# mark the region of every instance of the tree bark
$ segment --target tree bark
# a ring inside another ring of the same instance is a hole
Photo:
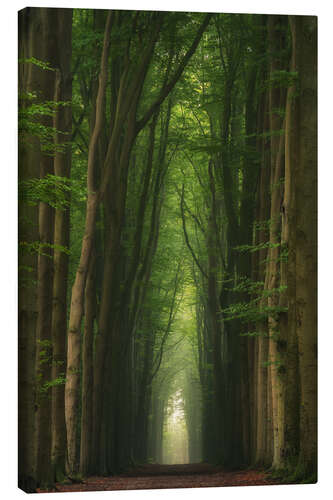
[[[94,330],[94,322],[96,315],[96,283],[95,260],[95,253],[93,249],[90,262],[88,275],[86,283],[85,296],[85,312],[84,329],[82,351],[82,402],[80,452],[80,472],[85,477],[91,470],[92,451],[93,411],[93,352]]]
[[[268,318],[269,342],[269,369],[271,378],[273,431],[273,467],[279,470],[282,466],[282,455],[284,448],[284,417],[283,413],[284,387],[281,378],[282,373],[281,364],[281,357],[279,351],[282,345],[278,319],[275,311],[279,303],[279,296],[278,289],[280,285],[279,274],[279,247],[281,239],[280,234],[282,194],[281,180],[284,174],[284,135],[278,133],[284,125],[278,111],[285,108],[284,96],[285,92],[274,83],[276,72],[283,68],[281,49],[284,45],[284,22],[282,16],[268,16],[268,29],[269,49],[271,53],[270,72],[271,87],[269,91],[269,99],[271,146],[271,199],[269,248],[267,274],[268,272],[268,306],[271,311]]]
[[[66,470],[66,442],[65,401],[64,380],[66,369],[67,296],[68,270],[68,255],[62,248],[69,249],[69,222],[70,210],[69,206],[56,209],[55,213],[54,236],[54,271],[53,294],[52,329],[53,357],[52,372],[52,380],[57,382],[52,389],[52,444],[51,459],[54,472],[54,481],[61,481],[64,477]],[[57,48],[55,64],[56,70],[56,77],[55,102],[67,102],[67,105],[59,107],[55,115],[54,124],[56,131],[55,143],[58,148],[64,149],[56,152],[54,160],[54,172],[56,176],[69,178],[71,167],[71,147],[68,143],[70,139],[72,130],[72,110],[71,106],[72,92],[71,58],[72,36],[72,9],[56,9],[54,23],[57,23]],[[65,199],[70,202],[69,195]]]
[[[18,325],[18,484],[21,489],[27,492],[32,492],[36,490],[35,471],[35,381],[36,332],[37,314],[37,291],[36,287],[37,273],[37,253],[24,251],[24,244],[19,254]],[[24,60],[38,54],[37,50],[42,44],[36,28],[39,22],[38,9],[25,8],[19,12],[19,58]],[[18,173],[20,182],[39,178],[39,163],[40,151],[38,138],[34,137],[27,131],[23,131],[19,138]],[[19,200],[18,217],[19,243],[31,245],[38,240],[38,207],[30,205],[23,200]],[[19,111],[25,108],[26,102],[22,94],[29,92],[35,92],[38,87],[40,69],[31,63],[21,62],[19,66]]]
[[[295,263],[296,267],[296,331],[298,342],[300,382],[300,451],[298,469],[304,476],[311,476],[315,481],[317,465],[317,21],[315,17],[305,16],[300,17],[292,16],[292,22],[296,56],[296,65],[299,81],[299,108],[298,131],[299,137],[297,161],[295,165],[296,207]]]
[[[87,183],[88,190],[85,226],[85,231],[82,243],[80,259],[72,291],[68,335],[67,366],[65,392],[65,412],[67,435],[68,457],[68,468],[70,474],[76,473],[79,465],[77,450],[78,414],[79,403],[81,340],[81,324],[83,313],[83,303],[84,293],[94,235],[99,196],[95,183],[95,164],[99,139],[102,129],[107,79],[107,68],[110,40],[110,33],[112,25],[112,12],[109,12],[106,22],[99,80],[99,87],[96,102],[96,116],[94,128],[89,145]]]
[[[286,285],[286,290],[280,294],[280,307],[288,308],[288,313],[283,315],[281,322],[284,330],[285,350],[284,360],[285,374],[285,388],[284,411],[285,416],[284,427],[284,434],[285,448],[283,456],[283,466],[291,471],[294,466],[293,462],[299,453],[299,408],[300,402],[299,393],[300,389],[299,384],[298,353],[296,330],[296,282],[295,239],[296,229],[295,201],[296,189],[294,167],[298,160],[299,134],[298,136],[299,102],[295,78],[288,89],[286,108],[285,141],[285,172],[284,195],[282,210],[281,248],[285,255],[282,259],[280,266],[281,284]],[[292,74],[297,71],[296,62],[296,49],[295,28],[292,16],[289,20],[292,34],[292,52],[290,70]]]
[[[259,465],[269,465],[267,453],[266,442],[268,433],[268,391],[267,387],[268,379],[268,370],[266,364],[268,360],[268,329],[267,320],[263,319],[256,323],[256,329],[259,333],[258,340],[257,379],[257,426],[256,447],[255,462]],[[270,177],[270,148],[269,139],[263,138],[261,142],[261,168],[258,195],[259,212],[258,217],[259,226],[256,232],[257,241],[258,245],[263,244],[268,241],[269,235],[268,222],[270,214],[270,197],[269,193]],[[257,275],[258,281],[265,282],[265,271],[266,267],[265,263],[267,256],[267,249],[263,247],[258,252],[258,264]],[[262,117],[262,128],[259,133],[265,133],[269,130],[268,115],[268,105],[267,92],[265,94]],[[267,302],[267,299],[261,299],[260,304],[261,310]],[[266,282],[263,289],[267,288]]]
[[[37,293],[38,315],[36,332],[37,344],[36,360],[37,382],[37,404],[38,408],[36,417],[37,433],[36,439],[37,443],[36,469],[37,479],[40,485],[48,488],[52,483],[51,452],[52,441],[51,424],[52,407],[50,383],[52,376],[52,312],[53,290],[53,256],[54,230],[54,210],[47,202],[39,201],[39,240],[41,245],[38,260],[38,280]],[[42,40],[42,47],[41,60],[50,64],[53,69],[43,70],[40,78],[41,92],[40,98],[45,101],[53,101],[55,93],[56,79],[54,68],[57,56],[57,24],[54,16],[56,12],[52,9],[40,8],[40,25]],[[50,174],[54,174],[54,157],[45,151],[41,156],[40,163],[40,179],[44,178]],[[53,127],[52,117],[44,116],[41,121],[44,126]]]

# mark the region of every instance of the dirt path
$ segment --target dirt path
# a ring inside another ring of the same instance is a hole
[[[208,464],[187,464],[185,465],[146,465],[138,467],[124,474],[110,477],[90,477],[86,479],[81,483],[67,485],[57,484],[56,490],[61,492],[126,490],[149,489],[184,488],[235,486],[266,485],[277,484],[277,481],[271,480],[264,472],[252,470],[234,471],[224,471],[219,467],[215,467]]]

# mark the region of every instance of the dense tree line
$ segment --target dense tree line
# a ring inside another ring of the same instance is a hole
[[[136,463],[160,462],[168,458],[168,417],[173,407],[184,416],[189,448],[182,456],[193,462],[204,461],[236,468],[246,465],[267,466],[288,479],[315,481],[317,464],[316,361],[316,248],[317,30],[315,17],[28,8],[19,12],[19,486],[27,492],[68,478],[121,471]]]
[[[190,145],[186,154],[197,179],[184,178],[180,201],[186,242],[197,264],[192,274],[199,293],[198,344],[201,359],[200,372],[203,387],[209,395],[203,406],[207,425],[204,460],[222,462],[229,465],[255,463],[294,472],[296,477],[313,473],[316,467],[316,274],[316,27],[314,18],[275,16],[225,16],[215,20],[216,30],[207,32],[206,45],[218,47],[202,63],[200,79],[201,103],[189,117],[189,127],[195,127],[197,151]],[[186,189],[193,191],[198,179],[202,190],[202,206],[192,199],[193,214],[186,204]],[[312,190],[303,191],[306,181],[311,183]],[[312,164],[305,173],[304,159]],[[307,230],[301,220],[307,217]],[[301,271],[306,260],[308,269]],[[305,309],[311,318],[305,319]]]

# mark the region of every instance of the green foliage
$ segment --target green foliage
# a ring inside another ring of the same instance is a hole
[[[33,64],[41,69],[45,70],[56,71],[54,70],[56,69],[51,67],[50,63],[38,59],[34,57],[30,57],[32,58],[22,58],[17,61],[21,64]]]
[[[269,231],[270,225],[271,225],[271,221],[269,218],[268,220],[260,221],[254,221],[253,227],[255,231]]]
[[[274,366],[278,368],[281,364],[281,361],[279,360],[270,360],[262,362],[262,366],[265,367]]]
[[[232,287],[232,291],[235,292],[245,292],[248,294],[252,294],[258,292],[263,288],[264,284],[264,282],[255,282],[249,278],[245,277],[239,277],[237,284]],[[232,280],[223,280],[222,285],[225,285],[234,281]]]
[[[255,294],[255,297],[245,302],[235,302],[222,310],[223,317],[220,321],[228,321],[239,320],[243,323],[253,323],[261,321],[270,317],[277,319],[282,312],[287,312],[288,308],[277,305],[275,306],[270,306],[266,305],[267,301],[263,300],[265,305],[262,305],[262,300],[274,296],[278,296],[287,289],[286,285],[271,289],[262,289],[263,285],[263,282],[253,283],[249,280],[244,280],[240,284],[240,286],[236,285],[232,290],[234,292],[245,292],[251,295]],[[264,332],[256,332],[244,333],[241,335],[254,336],[264,334]]]
[[[52,258],[52,254],[45,251],[47,249],[53,249],[67,254],[68,256],[71,253],[69,249],[61,245],[37,241],[31,242],[20,241],[19,244],[19,251],[28,253],[32,254],[36,253],[45,257]],[[30,271],[34,270],[31,267],[29,270]]]
[[[53,118],[59,109],[66,106],[71,106],[71,102],[59,101],[40,101],[38,94],[31,92],[23,92],[19,94],[18,126],[19,142],[27,147],[31,147],[31,135],[39,140],[41,151],[45,154],[52,155],[65,152],[71,144],[69,139],[65,141],[67,134],[57,129],[50,125],[46,125],[43,121],[47,118]],[[63,136],[64,140],[60,141],[54,141],[56,134]]]
[[[295,84],[298,80],[298,72],[289,71],[283,70],[276,70],[270,73],[270,79],[267,79],[265,83],[264,88],[287,88]]]
[[[51,388],[56,387],[63,385],[65,385],[66,381],[65,375],[66,374],[62,373],[56,378],[50,381],[44,383],[40,390],[42,391],[40,392],[48,392]]]
[[[56,209],[63,210],[67,209],[71,202],[81,202],[86,200],[86,187],[81,180],[70,179],[66,177],[62,177],[51,174],[47,174],[44,178],[31,178],[28,180],[19,182],[19,201],[26,203],[33,206],[38,204],[40,201],[46,203]]]
[[[256,299],[256,300],[248,302],[235,303],[222,310],[223,315],[223,319],[220,321],[225,321],[240,320],[244,323],[261,321],[269,317],[277,318],[281,312],[286,312],[287,308],[276,306],[270,306],[258,307],[257,302],[261,299]]]
[[[240,336],[249,337],[267,337],[267,332],[263,330],[261,331],[256,331],[241,333]]]
[[[39,362],[40,364],[44,364],[50,361],[52,356],[52,341],[51,341],[47,339],[43,340],[39,339],[38,338],[37,343],[39,347]]]
[[[264,249],[271,248],[277,248],[281,247],[281,243],[280,242],[276,243],[272,243],[271,241],[266,241],[268,242],[264,242],[257,245],[240,245],[236,247],[233,249],[239,252],[256,252]]]

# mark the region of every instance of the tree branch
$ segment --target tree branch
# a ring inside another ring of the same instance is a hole
[[[162,88],[159,96],[156,100],[147,111],[143,117],[136,124],[136,131],[138,132],[145,126],[152,116],[157,108],[160,106],[171,91],[181,76],[188,62],[194,53],[201,39],[203,33],[207,27],[213,14],[207,14],[204,19],[191,46],[186,53],[169,83]]]
[[[184,211],[184,184],[182,184],[181,203],[181,212],[182,222],[185,239],[187,245],[196,264],[200,270],[204,277],[205,276],[208,280],[208,277],[197,258],[190,244],[186,228],[185,216]]]

